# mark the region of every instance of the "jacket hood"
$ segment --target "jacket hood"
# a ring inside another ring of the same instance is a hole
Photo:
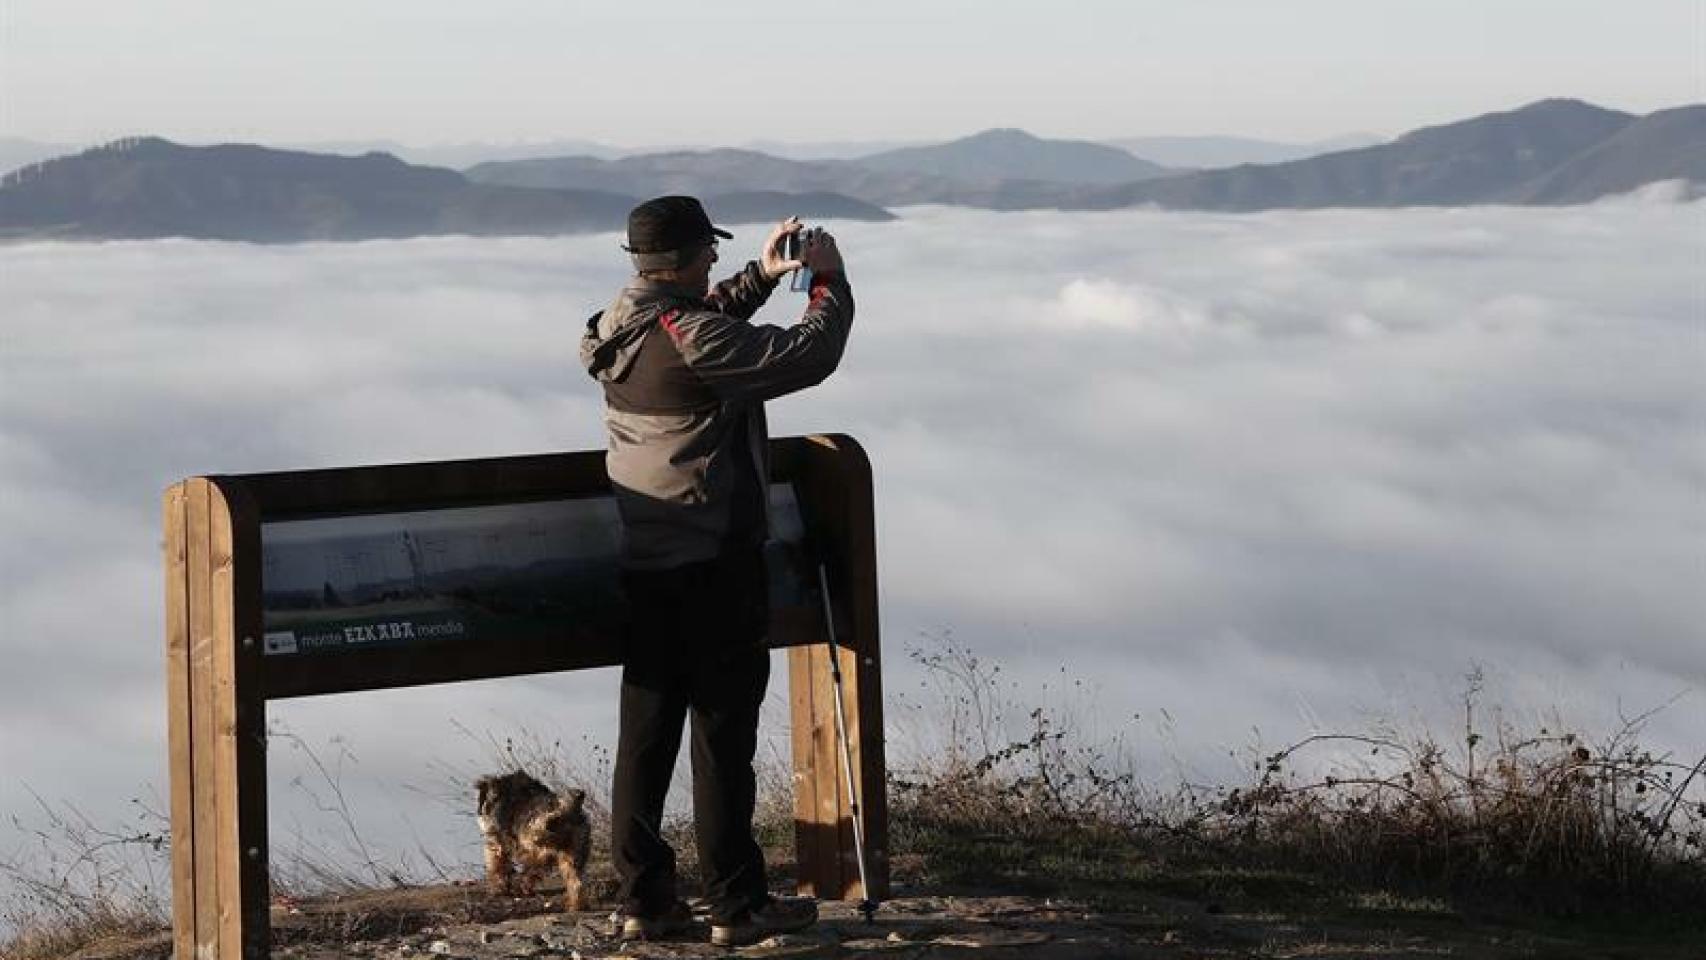
[[[582,365],[590,375],[601,382],[621,382],[632,366],[646,336],[655,326],[654,319],[682,298],[684,291],[671,285],[642,280],[637,280],[621,292],[607,309],[590,317],[579,347]]]
[[[580,359],[588,374],[602,382],[618,382],[624,379],[638,354],[645,337],[654,325],[630,313],[625,317],[612,317],[612,312],[608,310],[594,315],[587,321],[587,327],[580,344]]]

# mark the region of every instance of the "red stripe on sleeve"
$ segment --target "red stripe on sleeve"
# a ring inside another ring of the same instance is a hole
[[[839,276],[839,273],[831,273],[817,274],[813,276],[809,294],[811,307],[815,307],[822,298],[830,292],[829,281]]]

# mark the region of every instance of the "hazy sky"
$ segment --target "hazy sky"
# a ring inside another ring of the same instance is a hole
[[[446,5],[398,0],[237,3],[220,0],[7,0],[0,4],[0,134],[79,143],[144,132],[191,140],[295,141],[388,138],[414,143],[589,138],[622,145],[870,138],[944,138],[994,126],[1020,126],[1042,135],[1104,138],[1160,134],[1230,133],[1299,141],[1362,130],[1385,135],[1559,95],[1638,112],[1706,99],[1706,5],[1694,0],[1431,0],[1425,2],[1197,0],[1077,0],[1051,3],[978,0],[862,0],[858,3],[501,0]]]
[[[1574,208],[1292,212],[1243,216],[1127,211],[1095,215],[912,209],[897,223],[840,226],[860,309],[843,368],[820,388],[770,405],[777,435],[839,429],[860,438],[874,461],[892,758],[905,762],[919,677],[904,652],[945,631],[1002,667],[1024,704],[1056,700],[1092,733],[1133,733],[1140,773],[1165,785],[1179,761],[1202,783],[1240,774],[1228,750],[1418,719],[1440,732],[1458,728],[1464,673],[1487,667],[1487,707],[1529,730],[1561,721],[1604,737],[1626,716],[1681,698],[1653,721],[1646,743],[1698,758],[1706,722],[1706,504],[1702,201],[1683,206],[1654,195]],[[0,359],[0,858],[40,819],[28,789],[106,821],[166,784],[159,495],[183,475],[592,449],[603,445],[600,394],[575,361],[578,330],[628,273],[613,234],[555,239],[446,239],[275,247],[179,241],[0,245],[7,333]],[[560,740],[571,756],[612,743],[616,675],[609,670],[274,703],[268,714],[323,753],[354,752],[344,785],[374,843],[425,843],[473,869],[479,850],[461,775],[491,771],[481,734]],[[302,756],[285,737],[269,755],[277,831],[315,827]],[[779,291],[760,319],[787,323],[804,301]],[[760,235],[750,226],[724,246],[730,263]],[[784,733],[770,724],[766,743],[786,757]]]

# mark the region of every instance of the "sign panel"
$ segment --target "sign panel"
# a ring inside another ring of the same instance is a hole
[[[266,787],[266,705],[269,700],[617,665],[627,616],[620,586],[620,524],[600,450],[501,458],[189,478],[169,488],[164,497],[167,691],[172,797],[174,947],[177,960],[211,956],[264,960],[270,948]],[[870,465],[858,443],[846,436],[772,440],[770,572],[773,646],[791,646],[788,656],[794,769],[797,872],[801,890],[822,897],[879,897],[887,882],[886,789]],[[872,869],[870,892],[853,872],[851,806],[839,777],[847,764],[857,781]],[[826,563],[847,698],[833,695],[817,564]],[[844,707],[850,757],[842,758],[834,732]]]
[[[628,617],[619,578],[620,522],[614,498],[605,496],[372,514],[359,514],[262,522],[263,651],[267,657],[307,656],[378,648],[507,640],[597,641],[618,636]],[[769,487],[773,542],[767,550],[772,607],[782,611],[819,609],[815,569],[805,553],[803,524],[793,485],[780,482]]]

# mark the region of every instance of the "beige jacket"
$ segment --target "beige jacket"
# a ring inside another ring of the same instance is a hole
[[[750,319],[777,286],[751,262],[705,296],[672,284],[635,277],[605,310],[589,319],[580,350],[583,366],[605,389],[608,442],[607,466],[625,528],[624,564],[633,569],[662,569],[714,558],[727,549],[760,545],[767,536],[767,428],[763,402],[822,382],[840,363],[855,309],[849,285],[843,275],[816,275],[802,317],[793,326],[754,325]]]

